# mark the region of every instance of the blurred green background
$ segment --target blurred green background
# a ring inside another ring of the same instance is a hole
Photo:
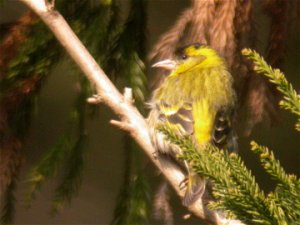
[[[104,106],[100,106],[99,117],[89,120],[87,129],[89,134],[88,151],[82,185],[77,196],[73,200],[70,206],[65,208],[62,213],[53,217],[49,214],[50,202],[55,185],[55,181],[50,181],[45,185],[30,209],[25,209],[23,203],[24,197],[26,173],[57,140],[63,133],[67,125],[70,109],[75,98],[77,78],[70,72],[66,71],[64,62],[59,62],[54,70],[47,80],[38,100],[38,105],[24,150],[27,156],[26,162],[23,167],[17,191],[17,204],[15,222],[19,224],[81,224],[88,223],[107,224],[111,221],[118,194],[122,183],[124,156],[122,136],[122,132],[109,124],[109,120],[116,117]],[[260,167],[256,156],[249,151],[249,142],[254,139],[260,144],[267,146],[273,150],[287,172],[300,176],[300,141],[299,134],[294,129],[295,117],[285,111],[281,111],[281,121],[277,126],[271,127],[264,125],[258,125],[249,137],[239,137],[240,153],[246,164],[253,172],[261,186],[266,190],[272,189],[273,183]],[[148,49],[150,50],[161,34],[167,30],[174,22],[183,9],[189,5],[189,0],[150,0],[148,4]],[[289,33],[284,73],[297,90],[300,90],[300,30]],[[0,24],[14,21],[28,9],[17,0],[8,0],[0,8]],[[265,15],[258,13],[254,17],[259,35],[259,48],[264,49],[266,45],[269,21]],[[145,162],[144,171],[150,178],[152,192],[158,187],[158,172],[149,162]],[[182,223],[182,217],[187,211],[181,207],[178,199],[173,197],[176,219],[177,223]],[[122,2],[125,15],[128,2],[124,0]],[[151,69],[148,76],[151,80]]]

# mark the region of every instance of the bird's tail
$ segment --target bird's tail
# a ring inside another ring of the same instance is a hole
[[[187,187],[187,189],[184,198],[183,197],[182,203],[184,206],[188,206],[192,204],[198,199],[202,197],[205,191],[206,182],[205,178],[199,176],[199,175],[190,173],[188,176]]]

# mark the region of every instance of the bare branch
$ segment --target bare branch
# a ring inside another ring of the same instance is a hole
[[[115,126],[121,129],[122,130],[129,132],[131,132],[133,129],[134,131],[134,127],[131,126],[130,123],[121,121],[113,120],[111,120],[110,123]]]
[[[72,58],[78,65],[93,85],[95,85],[97,92],[97,97],[87,100],[93,102],[100,101],[112,109],[119,117],[121,121],[111,121],[111,123],[119,127],[123,127],[145,152],[151,160],[165,176],[181,198],[183,197],[184,191],[179,189],[179,184],[184,180],[185,176],[179,168],[172,164],[164,161],[163,165],[159,160],[155,158],[154,154],[155,150],[151,143],[149,134],[147,124],[144,118],[132,104],[132,98],[129,90],[125,90],[125,97],[118,91],[109,79],[77,37],[64,19],[59,13],[48,6],[49,3],[44,0],[20,0],[32,9],[43,20]],[[241,222],[221,219],[220,216],[216,212],[210,211],[205,207],[201,198],[188,208],[197,216],[214,224],[241,225]]]
[[[87,101],[88,103],[96,105],[97,104],[101,103],[101,97],[98,95],[97,94],[93,95],[93,96],[88,98]]]

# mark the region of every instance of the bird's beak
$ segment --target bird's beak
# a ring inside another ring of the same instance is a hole
[[[172,60],[168,59],[166,60],[160,61],[152,65],[152,67],[162,68],[168,70],[174,70],[176,66],[176,62]]]

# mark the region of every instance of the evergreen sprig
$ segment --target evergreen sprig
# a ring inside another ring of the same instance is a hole
[[[8,61],[0,70],[3,75],[0,80],[0,101],[3,103],[7,102],[7,104],[2,104],[3,110],[8,112],[8,116],[6,120],[7,127],[4,131],[4,135],[14,136],[22,142],[27,136],[33,110],[35,105],[36,97],[39,92],[40,88],[44,82],[46,77],[56,63],[62,51],[55,39],[54,36],[42,22],[37,20],[33,20],[27,23],[27,28],[21,31],[24,36],[20,43],[16,42],[14,47],[9,54],[13,54],[13,58]],[[15,199],[14,196],[14,190],[17,186],[16,181],[11,181],[14,182],[12,189],[12,184],[6,188],[4,208],[1,209],[1,214],[4,219],[1,223],[7,221],[13,222],[13,215]],[[13,180],[17,178],[12,177],[8,179]],[[46,52],[48,57],[44,57]]]
[[[183,151],[179,158],[186,161],[191,165],[194,171],[200,175],[208,178],[213,184],[213,195],[217,201],[210,204],[213,209],[217,209],[225,211],[230,217],[239,219],[247,224],[279,224],[273,214],[267,201],[264,192],[259,187],[250,171],[245,166],[239,156],[234,153],[229,154],[227,151],[223,151],[209,144],[204,148],[199,149],[194,143],[192,139],[188,136],[179,136],[167,127],[161,128],[161,130],[170,142],[177,145]]]
[[[280,101],[280,106],[285,109],[289,110],[294,114],[295,114],[300,117],[300,95],[296,92],[291,83],[288,82],[285,77],[283,73],[278,69],[274,69],[266,63],[266,62],[256,51],[249,49],[243,49],[241,53],[247,57],[247,58],[252,60],[254,64],[254,70],[258,73],[262,74],[268,78],[270,82],[275,84],[277,89],[283,94],[283,100]],[[297,119],[296,128],[299,132],[300,130],[300,118]]]
[[[40,191],[43,184],[50,179],[58,175],[63,174],[59,185],[55,191],[52,212],[56,213],[60,211],[66,202],[70,202],[72,197],[76,194],[81,183],[81,177],[84,166],[84,155],[86,148],[87,140],[87,136],[85,132],[85,121],[87,104],[86,100],[92,93],[90,84],[81,74],[77,68],[75,71],[73,62],[70,67],[71,71],[78,76],[80,89],[73,108],[71,109],[69,125],[68,128],[54,147],[48,151],[45,155],[31,171],[28,178],[29,188],[27,195],[27,203],[31,203],[38,191]],[[57,7],[62,9],[62,13],[70,19],[71,26],[74,30],[83,40],[97,59],[104,53],[104,43],[108,38],[106,33],[107,29],[107,22],[114,18],[111,7],[111,3],[102,3],[95,4],[90,0],[80,1],[76,0],[71,4],[67,1],[62,1],[58,2]],[[40,25],[34,29],[35,33],[31,37],[40,40],[47,46],[46,38],[43,38],[39,33],[45,33],[51,37],[56,45],[52,46],[48,46],[47,50],[40,50],[40,52],[48,52],[47,57],[34,57],[41,61],[49,59],[48,55],[52,56],[53,52],[61,49],[51,33],[47,31],[40,32],[40,30],[46,28],[41,22]],[[95,35],[95,30],[104,31],[100,36]],[[58,61],[57,58],[62,58],[62,54],[55,56],[55,61]],[[32,67],[33,71],[39,68],[34,65]],[[34,45],[35,39],[30,46],[39,46],[38,44]],[[21,63],[14,62],[13,68],[17,65]],[[46,71],[43,75],[47,75],[50,71]],[[65,170],[65,173],[60,172]],[[18,76],[18,73],[14,73]]]
[[[29,190],[26,196],[26,202],[29,207],[32,201],[35,197],[36,193],[41,190],[42,185],[50,178],[54,177],[57,173],[66,155],[70,150],[71,145],[69,136],[62,136],[61,138],[53,148],[49,150],[45,156],[38,162],[38,164],[33,167],[28,175],[27,181],[29,185]]]
[[[67,161],[64,165],[64,169],[65,173],[63,175],[61,182],[55,191],[55,196],[54,196],[52,212],[54,214],[61,211],[66,203],[70,203],[73,197],[78,191],[81,184],[84,165],[84,154],[87,147],[87,135],[82,134],[78,139],[74,146],[72,148],[69,156]]]
[[[30,120],[36,96],[47,75],[48,75],[53,67],[57,62],[57,58],[60,56],[61,52],[54,38],[53,34],[47,30],[45,25],[40,22],[35,22],[27,29],[27,38],[18,49],[17,54],[6,67],[1,69],[5,75],[0,81],[0,87],[1,91],[0,96],[1,100],[17,94],[23,94],[23,97],[19,98],[19,105],[16,105],[14,111],[10,113],[8,120],[9,120],[9,131],[6,132],[15,135],[22,139],[26,136],[28,128],[30,124]],[[18,87],[22,86],[29,81],[36,81],[31,83],[36,86],[30,93],[18,93]],[[45,52],[47,52],[47,57],[43,57]],[[40,35],[35,34],[38,29]]]
[[[84,166],[84,159],[85,151],[87,148],[87,137],[85,129],[85,121],[87,104],[86,101],[87,97],[90,96],[90,87],[87,79],[83,77],[80,83],[80,91],[75,102],[74,107],[70,115],[70,120],[69,125],[64,134],[51,151],[50,149],[32,170],[29,174],[28,182],[29,184],[29,191],[27,195],[27,203],[31,203],[34,198],[36,193],[41,190],[42,185],[51,178],[53,178],[59,175],[63,174],[60,183],[56,189],[53,204],[52,212],[55,213],[60,212],[66,202],[71,202],[71,198],[77,193],[81,183],[81,177]],[[76,131],[74,136],[74,130]]]
[[[148,181],[141,167],[141,155],[138,154],[139,152],[138,146],[135,144],[129,136],[124,136],[124,148],[125,152],[124,165],[124,179],[118,197],[115,209],[113,218],[111,223],[112,225],[131,224],[148,224],[150,205],[149,186]]]
[[[146,55],[145,51],[146,35],[146,6],[147,0],[130,0],[130,9],[128,17],[125,23],[121,28],[109,47],[110,55],[104,62],[104,66],[108,71],[108,73],[113,74],[113,76],[121,78],[126,82],[126,85],[130,86],[132,89],[135,101],[138,108],[143,111],[144,101],[147,94],[147,80],[144,60]]]
[[[269,194],[268,198],[270,201],[274,201],[275,204],[280,206],[282,210],[281,215],[286,217],[289,221],[300,221],[300,180],[296,176],[291,174],[287,174],[280,164],[280,163],[275,157],[273,153],[267,147],[259,146],[256,142],[252,141],[251,146],[252,151],[259,155],[261,163],[267,173],[269,173],[273,179],[277,182],[277,186],[274,192]]]
[[[104,62],[104,68],[115,77],[125,81],[125,85],[131,87],[133,92],[133,97],[135,100],[135,104],[141,112],[144,112],[144,101],[147,94],[147,84],[144,61],[145,59],[146,27],[146,0],[131,0],[129,14],[124,24],[121,25],[118,33],[109,46],[109,55]],[[124,136],[125,145],[124,146],[126,158],[124,165],[124,182],[121,188],[114,213],[112,224],[148,224],[150,204],[148,181],[143,173],[140,162],[141,158],[140,151],[131,138]]]
[[[132,1],[131,6],[130,15],[125,25],[121,25],[119,18],[119,9],[115,0],[96,2],[88,0],[76,0],[71,4],[66,1],[59,1],[56,8],[61,9],[61,13],[68,18],[72,27],[95,57],[104,68],[108,67],[107,61],[116,56],[121,56],[122,63],[117,63],[120,73],[114,73],[115,76],[126,80],[132,88],[138,103],[141,107],[144,97],[146,88],[145,69],[142,59],[145,53],[143,49],[145,40],[144,34],[145,24],[145,19],[140,17],[145,15],[145,1]],[[87,138],[85,131],[86,98],[91,94],[91,86],[86,82],[79,81],[81,89],[76,103],[71,113],[71,122],[69,128],[61,139],[42,159],[29,175],[29,186],[30,190],[27,197],[29,203],[33,200],[35,195],[47,180],[58,175],[63,171],[60,183],[55,192],[54,196],[52,213],[60,211],[66,202],[70,202],[72,198],[78,191],[81,181],[81,176],[84,165],[84,156]],[[131,202],[127,216],[127,220],[133,222],[135,217],[145,220],[149,213],[138,213],[137,206],[141,207],[146,212],[150,211],[148,210],[149,201],[145,196],[148,191],[145,178],[141,174],[128,186],[131,193],[136,193],[136,181],[144,180],[145,186],[139,185],[139,188],[145,187],[138,192],[143,193],[144,197],[138,197],[132,194],[125,200]],[[38,39],[47,46],[46,38],[41,38],[38,31],[42,27],[44,30],[43,24],[39,23],[41,27],[34,28],[35,34],[31,35]],[[19,61],[18,57],[12,65],[12,69],[21,62],[26,62],[32,58],[22,55]],[[56,47],[56,41],[50,32],[43,32],[48,35]],[[42,51],[51,53],[61,48],[53,47],[53,48]],[[19,77],[18,72],[9,75],[10,81],[14,76]],[[35,57],[42,62],[47,59],[44,57]],[[31,70],[34,71],[40,68],[33,65]],[[132,39],[132,32],[138,36],[136,39]],[[78,134],[74,138],[73,132],[76,128]],[[78,125],[74,130],[72,123]],[[78,70],[72,71],[78,75]],[[62,56],[56,55],[55,59]],[[129,151],[128,154],[136,154]],[[48,71],[42,74],[47,75]],[[99,32],[95,36],[95,31]],[[30,45],[37,46],[33,44],[35,41]]]
[[[80,77],[80,91],[75,102],[74,108],[71,114],[70,127],[75,125],[75,129],[69,129],[65,132],[71,135],[71,131],[74,130],[76,131],[75,137],[73,137],[72,141],[73,143],[68,152],[68,155],[66,156],[62,166],[64,172],[59,185],[58,186],[55,191],[53,202],[52,213],[57,213],[61,211],[66,203],[70,203],[73,197],[77,194],[81,184],[82,179],[82,175],[85,163],[85,154],[87,149],[88,141],[88,136],[86,130],[86,113],[88,105],[87,106],[86,100],[90,94],[90,86],[88,80],[84,77]]]
[[[259,154],[263,165],[267,172],[278,178],[277,181],[280,180],[274,192],[269,193],[267,196],[259,187],[250,171],[245,166],[239,156],[234,153],[230,154],[226,151],[221,150],[209,144],[204,148],[199,149],[189,136],[179,136],[167,127],[160,128],[170,142],[180,147],[182,153],[179,158],[188,162],[192,167],[194,171],[200,175],[208,178],[213,184],[212,193],[217,201],[210,203],[210,207],[214,209],[221,210],[227,213],[229,217],[236,218],[247,224],[267,224],[271,225],[280,224],[299,224],[300,196],[300,190],[299,181],[294,175],[286,175],[283,169],[272,153],[256,144],[252,143],[253,148],[257,154]]]
[[[113,225],[130,224],[134,225],[143,224],[148,224],[149,212],[149,202],[150,200],[148,183],[143,174],[138,174],[131,177],[128,181],[127,185],[124,186],[119,195],[118,203],[115,209],[113,221],[110,223]]]
[[[1,205],[0,220],[0,224],[5,225],[12,224],[15,212],[15,196],[14,194],[16,187],[17,178],[15,177],[10,184],[7,190],[4,194],[3,198],[1,200]]]

